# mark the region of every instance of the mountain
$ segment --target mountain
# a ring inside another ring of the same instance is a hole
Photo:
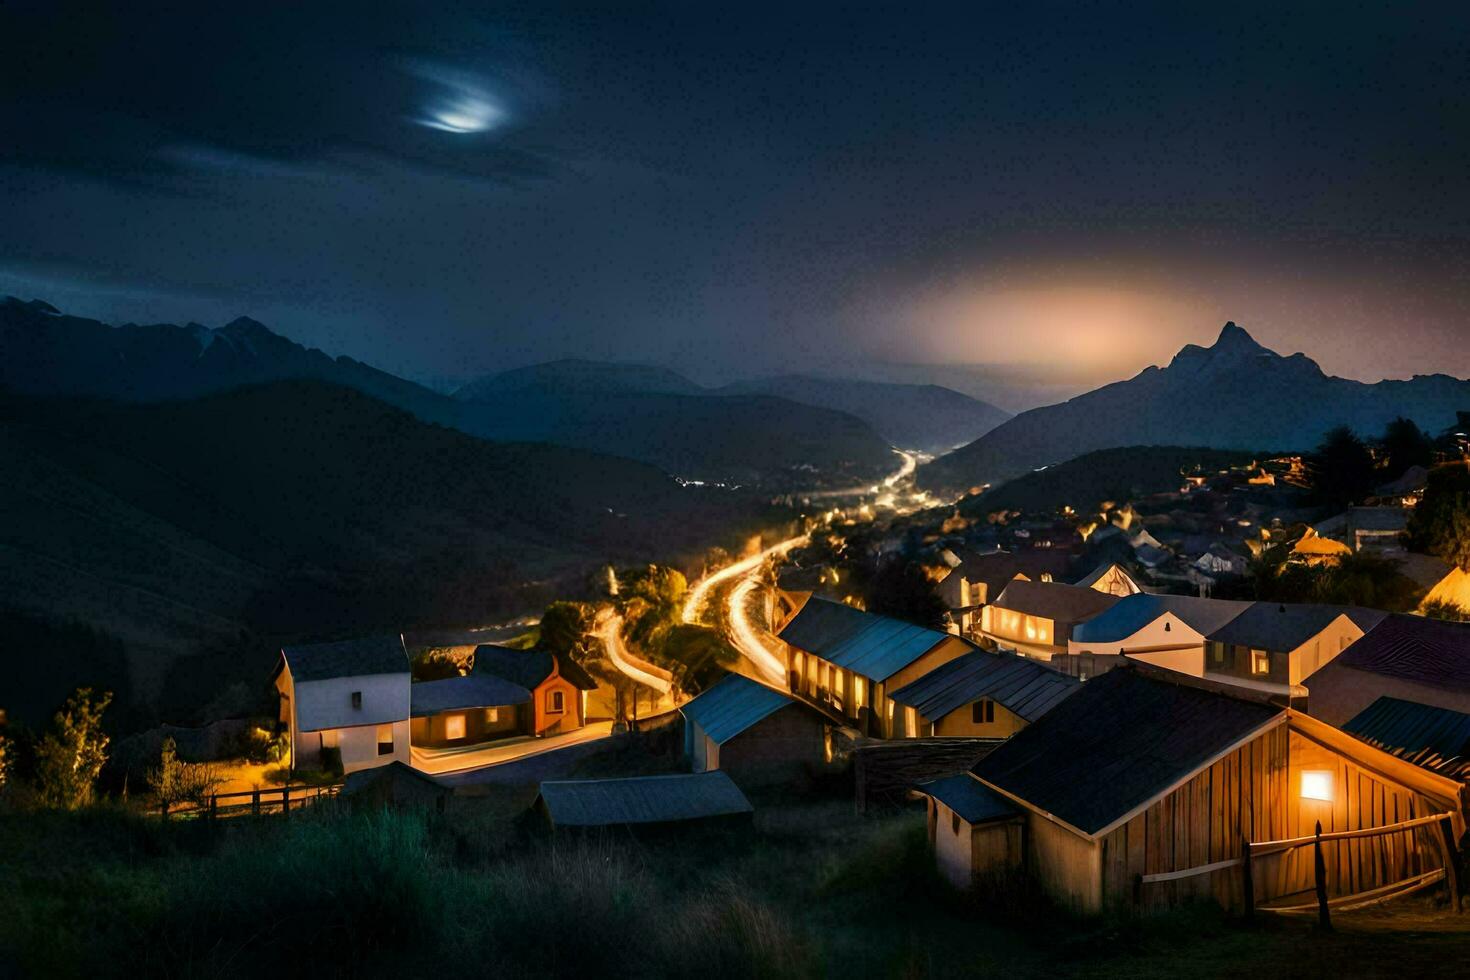
[[[655,464],[682,479],[743,485],[758,482],[770,488],[797,489],[870,480],[893,469],[890,445],[865,422],[849,413],[772,396],[706,389],[668,370],[637,365],[565,360],[511,371],[474,381],[455,392],[461,428],[486,438],[523,440],[608,451]]]
[[[214,330],[198,324],[110,326],[99,321],[65,315],[44,302],[0,299],[0,386],[26,395],[90,397],[135,402],[198,397],[246,385],[293,379],[322,381],[356,389],[432,422],[487,439],[542,442],[612,454],[653,464],[684,479],[794,489],[871,480],[892,468],[888,443],[855,416],[764,396],[721,396],[663,368],[568,359],[500,373],[466,385],[451,398],[347,357],[334,358],[301,345],[246,317]]]
[[[1304,353],[1282,356],[1258,344],[1245,330],[1230,322],[1210,348],[1187,344],[1166,367],[1150,366],[1132,379],[1105,386],[1060,404],[1026,411],[965,446],[919,469],[918,485],[935,492],[952,493],[992,484],[1099,449],[1136,445],[1187,446],[1249,450],[1309,450],[1334,426],[1347,425],[1364,435],[1378,435],[1395,416],[1407,416],[1429,432],[1438,431],[1454,422],[1456,411],[1470,407],[1470,383],[1440,374],[1369,384],[1327,375]]]
[[[1009,418],[1010,414],[990,404],[938,385],[901,384],[801,375],[787,375],[734,383],[720,390],[733,393],[759,393],[844,412],[863,420],[893,446],[940,454],[975,440]]]
[[[423,421],[354,390],[314,381],[289,381],[237,389],[199,399],[137,404],[5,396],[0,408],[0,614],[37,638],[36,619],[52,624],[55,641],[8,656],[1,702],[16,718],[45,716],[74,684],[129,677],[132,706],[201,706],[236,682],[256,690],[283,638],[398,630],[418,623],[481,622],[534,608],[580,584],[588,573],[607,561],[676,560],[757,529],[758,505],[747,495],[679,485],[648,464],[551,446],[491,443]],[[120,645],[127,670],[96,660]],[[71,622],[102,631],[108,642],[91,642]]]

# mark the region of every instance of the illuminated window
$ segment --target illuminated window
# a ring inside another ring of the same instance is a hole
[[[466,719],[464,714],[454,714],[445,717],[445,736],[446,740],[463,739],[466,734]]]
[[[485,722],[491,724],[498,723],[499,719],[499,712],[497,707],[485,708]]]
[[[907,706],[904,710],[904,731],[905,737],[917,737],[917,714],[915,709]]]
[[[853,675],[853,706],[854,710],[861,708],[865,701],[865,679],[858,675]]]
[[[564,711],[564,693],[560,690],[548,692],[547,699],[547,711],[550,713],[560,713]]]
[[[1303,799],[1331,802],[1333,798],[1333,776],[1331,771],[1325,770],[1302,770],[1301,775],[1301,783],[1300,792]]]
[[[323,748],[335,748],[339,747],[339,743],[340,733],[336,730],[329,730],[321,732],[321,744]]]
[[[377,749],[378,755],[390,755],[394,753],[394,731],[392,723],[377,725]]]
[[[1251,673],[1254,675],[1265,675],[1270,673],[1270,656],[1267,651],[1256,649],[1251,649]]]

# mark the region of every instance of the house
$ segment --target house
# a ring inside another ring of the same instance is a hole
[[[396,761],[385,766],[355,771],[347,776],[340,794],[354,808],[432,809],[443,811],[453,790],[427,774],[401,762]]]
[[[982,613],[981,632],[984,638],[1002,649],[1011,650],[1043,660],[1067,651],[1067,645],[1074,628],[1120,601],[1118,597],[1086,587],[1053,582],[1041,582],[1019,579],[1012,582]]]
[[[415,748],[443,748],[474,744],[531,732],[531,693],[525,687],[484,673],[413,683],[410,690],[411,708],[410,737]]]
[[[1388,616],[1307,680],[1309,712],[1330,724],[1344,725],[1383,696],[1470,713],[1470,624],[1441,621],[1417,616],[1395,614]]]
[[[344,773],[410,759],[410,668],[400,636],[381,636],[333,642],[284,647],[272,679],[280,698],[280,720],[288,727],[290,769],[313,769],[332,764],[337,755]]]
[[[586,724],[586,692],[595,689],[596,683],[583,669],[569,658],[556,656],[544,650],[517,650],[495,645],[482,645],[476,649],[472,676],[487,675],[526,689],[531,695],[529,716],[523,733],[539,737],[573,731]]]
[[[1434,556],[1415,553],[1406,553],[1395,556],[1399,564],[1399,571],[1418,585],[1425,592],[1419,608],[1422,612],[1436,605],[1470,611],[1470,575],[1459,567]]]
[[[1317,821],[1328,832],[1393,826],[1407,817],[1444,814],[1455,840],[1463,830],[1458,783],[1400,760],[1301,712],[1264,702],[1249,692],[1229,693],[1178,674],[1132,664],[1088,683],[1038,721],[996,748],[972,769],[976,780],[1023,814],[1021,834],[991,832],[984,847],[972,847],[972,875],[1021,866],[1054,901],[1086,915],[1119,908],[1160,909],[1205,899],[1238,910],[1245,901],[1244,862],[1246,844],[1284,843],[1277,849],[1258,848],[1252,860],[1253,901],[1262,905],[1295,905],[1314,887],[1311,852],[1286,842],[1312,834]],[[1323,844],[1330,893],[1337,896],[1421,881],[1454,858],[1437,835],[1404,830]]]
[[[1428,481],[1429,472],[1427,468],[1421,465],[1416,464],[1407,468],[1400,477],[1375,489],[1374,496],[1382,503],[1408,507],[1414,507],[1421,500]]]
[[[1317,536],[1338,541],[1354,552],[1369,550],[1394,553],[1403,550],[1401,539],[1407,528],[1410,509],[1400,506],[1363,506],[1349,508],[1345,512],[1315,525],[1312,529]]]
[[[1123,597],[1140,593],[1144,590],[1125,568],[1115,562],[1105,562],[1075,584],[1114,596]]]
[[[974,645],[950,634],[858,610],[850,606],[813,596],[777,633],[784,645],[790,693],[869,735],[882,738],[910,736],[917,734],[917,715],[910,708],[900,713],[889,694],[943,664],[972,650]]]
[[[926,797],[927,822],[930,845],[941,875],[957,888],[968,889],[975,885],[975,868],[984,868],[990,874],[1000,875],[1019,870],[1022,852],[1023,812],[1004,797],[989,788],[968,773],[961,773],[923,784],[919,788]]]
[[[978,630],[979,610],[997,597],[1013,579],[1022,578],[1039,581],[1051,581],[1063,578],[1070,563],[1070,555],[1062,551],[1043,549],[1017,552],[1001,551],[981,553],[965,550],[960,553],[961,562],[940,582],[938,591],[950,610],[951,616],[964,636],[973,636]]]
[[[1006,738],[1037,719],[1078,689],[1079,682],[1037,661],[1011,654],[974,650],[940,666],[893,693],[894,702],[917,713],[917,732],[920,736]]]
[[[1066,656],[1053,657],[1053,667],[1083,679],[1095,677],[1114,666],[1125,657],[1198,677],[1205,674],[1205,638],[1244,612],[1251,604],[1245,601],[1216,600],[1198,597],[1144,593],[1124,598],[1100,614],[1075,627],[1069,640]]]
[[[1344,731],[1396,757],[1461,782],[1470,781],[1470,714],[1385,696],[1379,698],[1343,726]]]
[[[1255,602],[1231,621],[1207,635],[1205,677],[1289,697],[1298,696],[1305,681],[1388,615],[1382,611],[1329,605]]]
[[[1343,557],[1352,553],[1352,549],[1346,544],[1332,537],[1325,536],[1312,527],[1308,527],[1305,532],[1293,545],[1290,555],[1290,560],[1300,564],[1313,565],[1336,564]]]
[[[552,830],[624,827],[653,828],[697,824],[747,824],[754,809],[727,773],[716,770],[700,773],[589,780],[543,781],[532,807]]]
[[[827,754],[827,722],[816,712],[779,691],[738,674],[731,673],[679,709],[684,719],[684,748],[694,773],[724,770],[742,787],[804,781],[825,763]]]

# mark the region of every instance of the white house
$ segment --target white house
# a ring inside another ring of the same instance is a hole
[[[1205,638],[1246,611],[1252,603],[1183,596],[1140,594],[1125,597],[1109,609],[1075,628],[1067,645],[1071,662],[1064,667],[1068,672],[1093,677],[1116,665],[1119,659],[1126,657],[1198,677],[1205,675]]]
[[[383,636],[283,648],[274,681],[281,698],[280,718],[289,728],[291,769],[321,768],[323,749],[338,749],[344,773],[395,762],[410,763],[411,675],[401,636]]]

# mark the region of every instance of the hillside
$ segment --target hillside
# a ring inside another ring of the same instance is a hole
[[[1095,450],[1130,445],[1200,446],[1246,450],[1265,447],[1283,450],[1308,450],[1334,426],[1347,425],[1362,433],[1376,436],[1395,416],[1409,416],[1424,430],[1438,432],[1455,421],[1455,412],[1470,406],[1470,382],[1439,375],[1366,383],[1328,376],[1306,354],[1280,355],[1256,343],[1246,331],[1228,322],[1213,347],[1185,346],[1166,367],[1151,366],[1132,379],[1109,385],[1059,404],[1024,412],[968,445],[919,469],[919,485],[939,493],[957,493],[987,483],[996,484],[1039,467],[1056,464]]]
[[[1180,489],[1183,473],[1199,468],[1207,473],[1251,462],[1255,457],[1248,452],[1180,447],[1134,446],[1115,449],[1099,450],[1037,472],[1029,473],[961,502],[960,509],[965,514],[983,514],[998,510],[1053,511],[1069,506],[1085,514],[1104,501],[1124,502],[1161,492]]]
[[[756,522],[756,507],[743,495],[680,486],[650,466],[608,456],[538,445],[492,444],[421,420],[358,392],[317,382],[293,380],[196,399],[140,406],[9,397],[0,417],[0,586],[7,604],[59,623],[82,621],[122,640],[139,702],[156,702],[189,674],[197,688],[171,699],[198,708],[234,681],[260,686],[280,638],[401,628],[418,623],[481,621],[534,607],[602,562],[666,559],[695,553]],[[57,690],[88,679],[89,665],[30,653],[34,675],[12,673],[4,697],[13,711],[31,696],[53,708]]]
[[[619,393],[704,394],[707,389],[668,369],[642,364],[594,361],[581,359],[562,359],[510,370],[482,378],[463,386],[457,393],[462,399],[471,400],[509,393],[550,390],[579,391],[586,393]]]
[[[975,440],[1009,418],[1010,414],[990,404],[938,385],[898,384],[803,375],[787,375],[735,383],[720,390],[733,393],[761,393],[843,412],[861,419],[894,446],[931,453],[942,453]]]

